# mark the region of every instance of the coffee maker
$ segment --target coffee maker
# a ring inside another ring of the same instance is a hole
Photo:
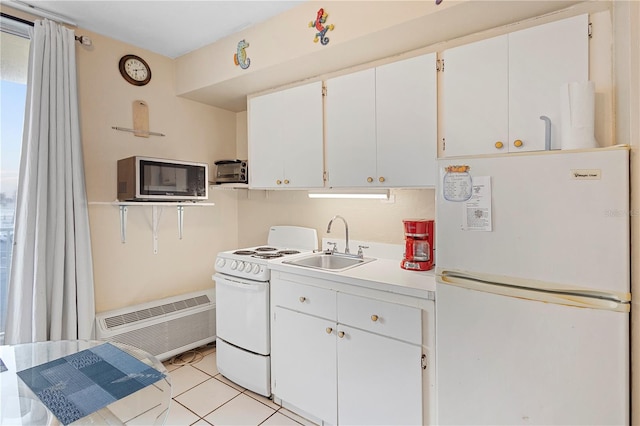
[[[403,260],[401,262],[401,268],[409,270],[426,271],[433,268],[434,221],[423,219],[403,219],[405,238],[405,251]]]

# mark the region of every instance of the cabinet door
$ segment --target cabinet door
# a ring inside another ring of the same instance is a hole
[[[445,70],[442,76],[443,84],[445,157],[506,152],[508,141],[508,36],[504,35],[446,50],[443,55],[445,62]],[[501,142],[503,147],[500,149],[495,147],[497,142]]]
[[[332,424],[337,424],[336,343],[335,322],[292,311],[276,306],[272,327],[273,332],[272,345],[272,374],[274,378],[273,395],[308,413]]]
[[[357,425],[422,425],[422,383],[421,346],[399,341],[339,324],[337,333],[344,332],[344,336],[337,339],[338,363],[338,424]]]
[[[249,172],[250,186],[257,188],[310,188],[323,186],[323,126],[322,103],[322,82],[316,82],[249,99]]]
[[[545,150],[545,123],[539,116],[548,116],[552,122],[551,149],[560,149],[561,123],[561,85],[571,82],[588,80],[589,61],[588,56],[589,45],[588,38],[588,14],[578,16],[534,27],[509,34],[509,151],[517,151],[513,144],[515,140],[522,140],[521,151]]]
[[[373,186],[376,178],[376,155],[375,72],[374,68],[327,80],[326,115],[326,165],[328,176],[328,183],[330,187],[366,187]]]
[[[428,54],[384,65],[376,68],[376,114],[377,136],[377,173],[376,180],[380,186],[397,187],[426,186],[435,186],[435,163],[437,155],[437,133],[436,60],[435,54]]]
[[[283,148],[282,144],[283,132],[280,113],[284,102],[282,91],[269,94],[249,99],[248,135],[249,141],[249,182],[251,187],[262,188],[275,187],[278,180],[283,181]]]
[[[316,188],[324,186],[323,173],[323,128],[322,83],[321,81],[285,90],[283,94],[283,101],[279,113],[282,118],[283,135],[281,152],[284,165],[284,177],[282,185],[286,188]]]

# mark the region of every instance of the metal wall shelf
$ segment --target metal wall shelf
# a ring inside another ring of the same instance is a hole
[[[178,235],[181,240],[183,236],[183,227],[184,207],[210,207],[216,205],[213,203],[191,202],[125,202],[116,201],[112,202],[89,202],[88,205],[107,205],[118,206],[120,213],[120,234],[122,244],[126,243],[127,217],[127,208],[132,206],[139,207],[152,207],[152,222],[153,250],[154,254],[158,254],[158,228],[161,215],[164,207],[176,207],[178,215]]]

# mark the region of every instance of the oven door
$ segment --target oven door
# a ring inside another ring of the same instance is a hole
[[[213,276],[216,283],[216,333],[218,337],[233,345],[251,352],[263,355],[270,355],[269,310],[269,282],[263,282],[243,279],[217,273]]]

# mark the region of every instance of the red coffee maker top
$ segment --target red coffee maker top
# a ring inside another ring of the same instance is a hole
[[[429,233],[428,226],[429,228],[429,222],[434,223],[426,219],[406,219],[403,220],[405,236],[416,238],[426,238]]]

